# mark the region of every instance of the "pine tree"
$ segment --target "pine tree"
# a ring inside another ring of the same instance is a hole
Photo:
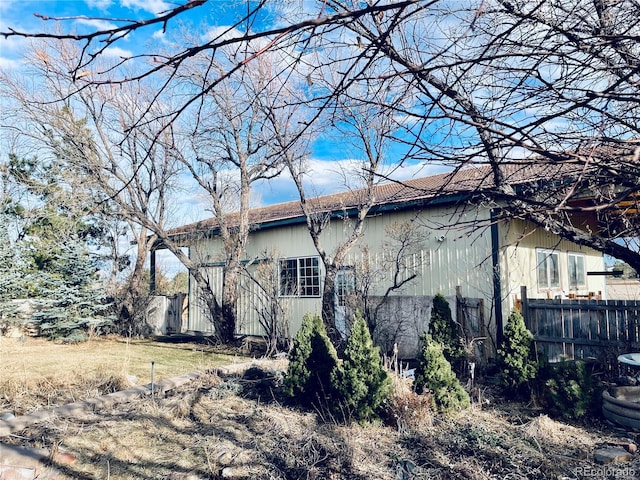
[[[459,330],[458,325],[454,322],[449,304],[445,297],[439,292],[434,298],[430,316],[429,329],[429,333],[433,341],[438,343],[442,346],[444,355],[448,362],[459,369],[461,361],[465,359],[465,352]]]
[[[382,363],[378,347],[374,346],[366,323],[360,312],[357,311],[346,346],[342,368],[334,371],[333,379],[340,396],[340,407],[343,415],[358,420],[369,420],[377,417],[381,406],[391,393],[392,389],[391,379]]]
[[[111,306],[106,299],[105,289],[101,287],[96,274],[97,269],[86,251],[79,242],[70,242],[61,248],[60,252],[55,254],[49,267],[32,274],[32,287],[37,298],[36,303],[37,311],[31,319],[39,326],[41,334],[52,339],[72,342],[84,340],[88,332],[100,332],[113,324],[114,318],[111,311]]]
[[[422,346],[418,360],[418,365],[415,372],[414,389],[419,395],[427,391],[431,396],[433,406],[440,414],[467,408],[470,402],[469,396],[460,383],[451,368],[443,353],[443,347],[438,343],[434,341],[424,333],[421,337]]]
[[[504,338],[502,346],[498,349],[497,362],[500,373],[501,383],[507,392],[517,395],[524,395],[528,389],[529,382],[537,376],[537,364],[532,355],[533,334],[526,327],[521,313],[514,309],[509,316],[504,332]]]
[[[21,296],[23,277],[19,269],[19,259],[17,253],[15,242],[11,240],[8,229],[9,222],[7,216],[2,212],[0,212],[0,330],[7,328],[9,324],[15,320],[15,315],[17,310],[16,305],[12,301]]]
[[[35,158],[22,158],[10,154],[3,181],[11,183],[24,201],[8,203],[6,209],[20,226],[18,251],[20,263],[12,269],[20,275],[19,292],[13,291],[12,296],[33,299],[37,311],[31,319],[40,327],[41,333],[47,337],[72,341],[84,338],[89,330],[98,331],[110,325],[113,320],[109,310],[111,306],[106,301],[106,290],[97,277],[97,257],[95,253],[105,236],[96,216],[89,214],[91,201],[79,186],[79,180],[66,172],[63,161],[56,157],[45,160]]]
[[[338,366],[338,359],[337,354],[326,333],[324,324],[319,316],[307,314],[304,318],[300,329],[294,338],[294,344],[289,356],[289,365],[284,385],[284,392],[295,403],[307,408],[317,408],[325,410],[332,405],[332,400],[335,396],[331,379],[332,374]]]

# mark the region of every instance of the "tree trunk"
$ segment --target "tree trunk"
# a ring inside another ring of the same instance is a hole
[[[343,343],[342,337],[336,326],[335,311],[335,281],[337,273],[337,268],[332,265],[326,267],[326,271],[322,297],[322,318],[329,338],[336,348]]]
[[[237,318],[238,288],[239,274],[237,266],[233,266],[225,271],[225,278],[223,286],[222,307],[221,316],[219,324],[216,328],[217,333],[223,343],[228,343],[234,340]]]

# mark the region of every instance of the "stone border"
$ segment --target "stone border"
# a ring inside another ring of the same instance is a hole
[[[110,407],[118,403],[129,401],[145,396],[151,395],[151,383],[108,394],[98,397],[53,408],[39,410],[34,413],[0,421],[0,439],[22,430],[33,424],[57,417],[73,417],[80,414]],[[163,395],[169,391],[191,382],[201,377],[202,373],[190,373],[158,381],[154,385],[154,394]],[[231,376],[242,375],[245,370],[252,366],[258,366],[262,363],[268,363],[258,360],[236,364],[232,364],[216,368],[215,372],[222,376]]]

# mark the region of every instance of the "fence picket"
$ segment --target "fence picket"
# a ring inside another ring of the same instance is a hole
[[[567,300],[526,298],[526,289],[522,288],[522,308],[526,326],[533,333],[540,352],[546,355],[549,361],[557,361],[563,358],[570,359],[611,356],[612,351],[624,352],[640,351],[640,301],[592,300],[571,299]]]

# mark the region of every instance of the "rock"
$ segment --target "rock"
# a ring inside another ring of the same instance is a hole
[[[54,461],[59,464],[62,465],[71,465],[75,463],[77,459],[77,458],[74,454],[67,452],[62,452],[58,451],[54,456]]]
[[[233,461],[234,457],[232,453],[225,449],[226,450],[221,450],[218,454],[217,458],[217,462],[219,465],[226,466],[230,465]]]
[[[236,478],[242,478],[246,477],[247,472],[243,469],[236,467],[229,466],[222,469],[220,474],[221,478],[233,479]]]
[[[622,438],[614,441],[608,441],[607,444],[612,446],[621,447],[625,449],[628,453],[634,454],[637,452],[638,448],[636,443],[632,439],[626,438]]]
[[[595,461],[600,464],[605,464],[622,462],[626,462],[631,460],[632,456],[628,451],[622,448],[618,447],[608,447],[604,448],[601,448],[595,451],[594,454]]]
[[[2,412],[4,413],[0,413],[0,420],[9,420],[15,418],[15,416],[13,413],[9,412]]]

